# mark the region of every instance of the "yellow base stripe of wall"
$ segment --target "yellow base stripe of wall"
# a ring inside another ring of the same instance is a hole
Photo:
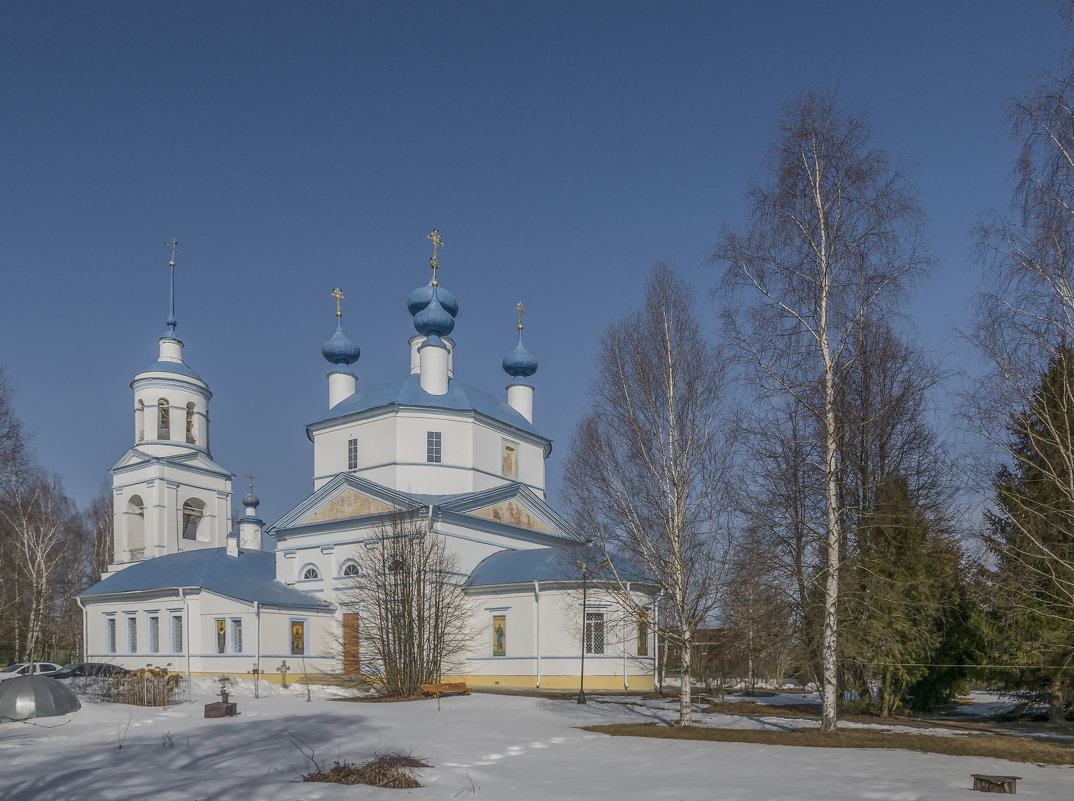
[[[533,675],[455,675],[442,677],[444,682],[463,681],[469,686],[477,688],[532,689],[537,688],[537,678]],[[652,674],[629,676],[629,687],[624,687],[623,676],[585,676],[584,687],[585,691],[612,691],[651,692],[656,688]],[[566,675],[546,675],[541,677],[540,689],[574,691],[579,690],[579,677]]]

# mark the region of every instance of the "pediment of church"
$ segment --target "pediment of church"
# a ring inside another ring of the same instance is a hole
[[[465,513],[475,516],[512,526],[550,534],[555,533],[551,527],[543,520],[534,514],[525,506],[516,499],[508,499],[473,510],[469,510]]]
[[[344,489],[341,493],[315,512],[301,521],[300,525],[385,513],[393,511],[393,507],[377,499],[348,488]]]

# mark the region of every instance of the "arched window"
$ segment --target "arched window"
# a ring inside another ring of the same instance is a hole
[[[195,406],[193,402],[188,402],[186,406],[186,442],[190,444],[196,444],[195,419]]]
[[[145,429],[144,420],[144,400],[138,399],[136,406],[136,441],[140,442],[144,441],[145,437],[144,433]]]
[[[126,510],[127,514],[126,524],[127,532],[127,545],[130,555],[130,561],[138,561],[144,558],[145,539],[144,534],[144,504],[140,496],[134,494],[128,501]]]
[[[353,562],[348,562],[343,568],[341,575],[345,577],[356,577],[360,575],[360,570],[357,564]]]
[[[158,401],[158,416],[157,439],[162,440],[170,439],[170,414],[168,400],[161,397]]]
[[[319,572],[315,566],[309,566],[304,569],[302,576],[302,580],[316,580],[320,578]]]
[[[205,504],[201,501],[195,498],[191,498],[184,503],[182,509],[182,538],[186,540],[196,540],[200,538],[199,536],[205,509]]]

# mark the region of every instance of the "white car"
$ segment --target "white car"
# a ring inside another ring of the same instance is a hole
[[[59,670],[61,666],[54,663],[46,662],[36,662],[32,663],[18,663],[9,666],[0,671],[0,681],[25,675],[31,675],[31,666],[33,674],[46,674]]]

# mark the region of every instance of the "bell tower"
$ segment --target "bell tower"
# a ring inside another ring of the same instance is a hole
[[[233,474],[213,461],[209,446],[209,404],[212,394],[206,382],[183,361],[183,343],[176,334],[175,297],[175,256],[181,252],[175,239],[164,244],[173,252],[169,261],[169,312],[164,335],[158,339],[158,359],[136,374],[130,384],[134,394],[134,442],[112,468],[114,512],[114,553],[110,573],[138,561],[185,550],[224,546],[231,527],[231,481]]]

